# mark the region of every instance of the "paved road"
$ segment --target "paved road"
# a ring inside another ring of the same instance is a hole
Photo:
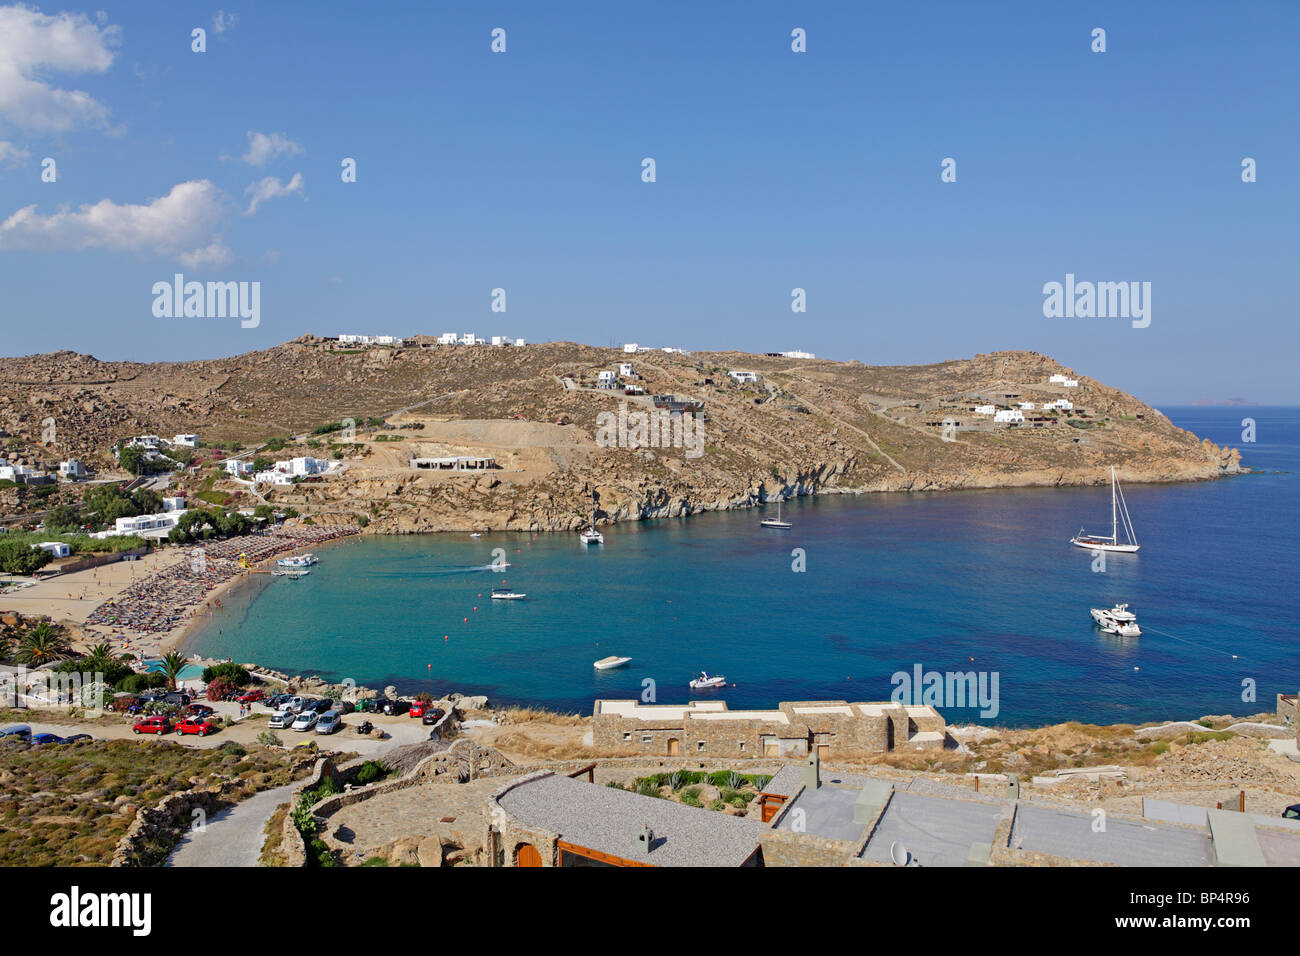
[[[294,783],[259,793],[210,819],[202,830],[192,830],[177,844],[165,865],[171,867],[256,867],[265,839],[264,831],[266,822],[280,805],[288,800]]]

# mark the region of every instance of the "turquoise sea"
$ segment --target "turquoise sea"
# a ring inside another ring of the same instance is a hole
[[[1164,408],[1176,423],[1222,445],[1238,447],[1255,474],[1195,484],[1125,486],[1142,551],[1136,556],[1110,555],[1104,574],[1092,571],[1093,557],[1067,543],[1080,526],[1105,531],[1110,511],[1109,489],[1041,489],[806,498],[784,505],[793,531],[764,531],[757,523],[775,507],[606,527],[604,546],[585,550],[574,534],[368,537],[325,547],[314,573],[300,580],[270,579],[233,595],[183,650],[379,687],[486,694],[497,702],[528,703],[587,713],[596,697],[639,697],[648,678],[660,703],[689,700],[688,680],[702,669],[723,674],[736,686],[710,693],[734,707],[823,698],[876,701],[891,696],[891,674],[914,670],[997,672],[1001,712],[989,724],[1026,725],[1071,720],[1105,723],[1272,710],[1274,694],[1300,687],[1296,538],[1300,490],[1300,409],[1294,408]],[[1112,639],[1093,627],[1088,608],[1130,601],[1145,632],[1139,639]],[[491,602],[487,594],[504,583],[529,594],[525,602]],[[633,658],[621,671],[595,672],[591,662],[611,654]],[[512,566],[500,573],[485,569],[501,547]],[[980,720],[975,709],[945,711],[952,722]],[[1256,442],[1242,443],[1243,418],[1256,421]],[[806,571],[792,571],[795,548],[804,550]],[[1242,700],[1252,680],[1258,704]]]

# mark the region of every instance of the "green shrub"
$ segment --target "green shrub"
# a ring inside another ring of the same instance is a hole
[[[251,681],[251,676],[245,668],[232,662],[225,662],[205,667],[201,676],[204,683],[212,683],[215,679],[224,678],[238,687],[246,687]]]
[[[380,780],[387,776],[389,772],[388,768],[383,763],[368,759],[359,769],[355,779],[356,784],[363,785]]]
[[[278,747],[282,745],[280,737],[270,730],[263,730],[257,737],[255,742],[262,746],[273,747]]]

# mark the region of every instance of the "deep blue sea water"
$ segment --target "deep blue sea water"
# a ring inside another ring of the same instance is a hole
[[[989,724],[1029,725],[1071,720],[1106,723],[1270,711],[1274,694],[1300,687],[1296,538],[1300,485],[1300,408],[1164,408],[1176,423],[1218,443],[1240,448],[1254,474],[1212,482],[1124,487],[1142,550],[1136,556],[1110,555],[1105,573],[1094,573],[1090,554],[1067,544],[1080,525],[1103,532],[1109,523],[1110,489],[1039,489],[898,495],[822,496],[785,504],[793,531],[764,531],[754,510],[605,527],[606,545],[586,551],[570,533],[369,537],[325,547],[315,573],[298,581],[279,579],[233,596],[184,650],[379,687],[488,694],[494,701],[530,703],[587,713],[596,697],[640,697],[644,678],[654,679],[660,703],[689,700],[688,680],[701,669],[725,674],[736,686],[713,693],[733,706],[772,706],[784,699],[888,700],[893,672],[913,670],[998,672],[1001,712]],[[1093,627],[1088,608],[1130,601],[1145,632],[1138,640],[1113,639]],[[528,601],[493,603],[487,593],[503,583],[528,593]],[[595,672],[591,662],[612,653],[634,659],[624,670]],[[491,564],[493,548],[505,548],[512,566],[504,573],[470,569]],[[1256,420],[1256,443],[1242,443],[1243,417]],[[792,571],[793,548],[805,549],[806,572]],[[949,721],[978,720],[975,710],[949,710]],[[1246,679],[1256,682],[1257,705],[1241,699]]]

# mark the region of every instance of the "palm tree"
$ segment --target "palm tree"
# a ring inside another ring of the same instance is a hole
[[[100,643],[90,647],[83,659],[84,664],[90,672],[104,672],[115,663],[110,646],[106,643]]]
[[[70,649],[68,639],[62,628],[49,621],[41,621],[22,634],[16,656],[19,663],[29,667],[36,667],[69,657]]]
[[[185,658],[176,651],[171,651],[161,659],[161,669],[168,682],[168,686],[174,689],[180,672],[186,665]]]

